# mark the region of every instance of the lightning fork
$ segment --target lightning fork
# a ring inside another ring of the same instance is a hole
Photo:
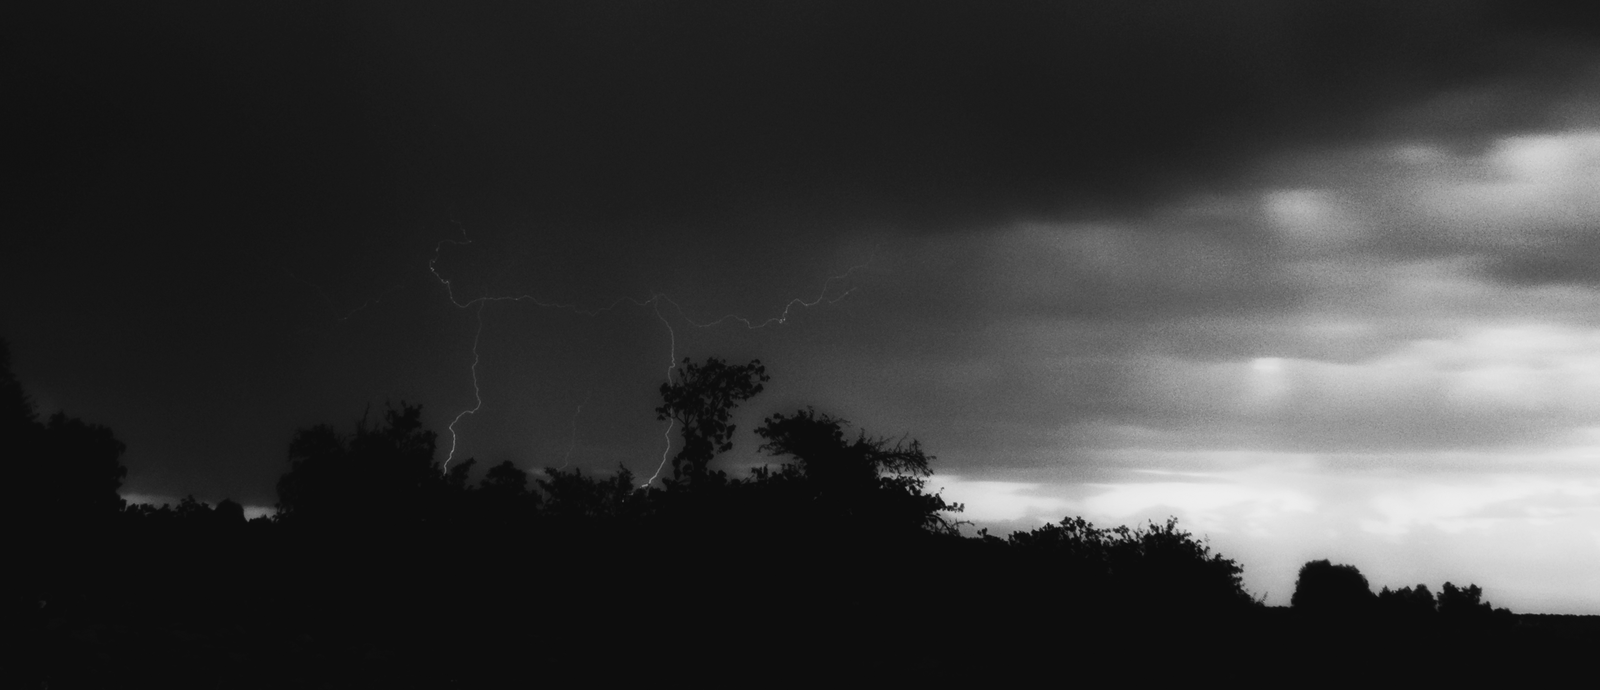
[[[666,328],[669,335],[669,361],[666,370],[666,382],[670,387],[677,364],[676,333],[671,322],[661,310],[661,302],[669,303],[683,321],[696,328],[712,328],[728,322],[740,323],[750,330],[764,329],[770,326],[786,324],[795,308],[810,308],[825,304],[835,304],[854,292],[853,286],[833,297],[827,297],[835,283],[846,280],[857,271],[868,267],[877,253],[876,248],[867,261],[826,279],[817,295],[812,299],[795,298],[786,302],[780,314],[760,321],[730,313],[712,321],[698,322],[689,317],[680,303],[663,293],[655,293],[644,299],[622,297],[598,309],[586,309],[576,304],[543,300],[530,294],[514,295],[483,295],[464,302],[457,298],[452,281],[439,273],[436,265],[444,245],[466,246],[473,243],[462,229],[463,240],[444,239],[436,244],[433,256],[428,262],[428,270],[445,289],[452,305],[463,309],[478,306],[477,329],[473,342],[473,363],[471,367],[475,405],[458,413],[448,426],[451,436],[451,447],[444,464],[446,470],[459,444],[455,426],[464,416],[478,412],[483,404],[476,369],[480,360],[478,347],[483,327],[483,308],[490,302],[526,302],[542,308],[559,310],[587,317],[595,317],[613,311],[624,305],[650,309]],[[663,434],[665,443],[660,462],[652,475],[639,488],[647,488],[659,477],[669,458],[672,445],[671,435],[676,421],[669,419]],[[564,459],[563,468],[568,465],[576,439],[576,416],[583,409],[581,403],[573,421],[573,440]]]

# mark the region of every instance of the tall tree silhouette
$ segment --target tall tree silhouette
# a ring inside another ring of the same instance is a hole
[[[695,364],[685,357],[677,380],[661,386],[662,403],[656,410],[658,420],[670,420],[679,428],[682,444],[672,463],[675,486],[693,485],[714,477],[721,478],[721,473],[713,474],[708,471],[708,464],[717,454],[731,449],[731,439],[736,427],[730,422],[733,409],[761,392],[769,377],[759,359],[743,365],[730,365],[719,358],[711,357],[703,364]]]

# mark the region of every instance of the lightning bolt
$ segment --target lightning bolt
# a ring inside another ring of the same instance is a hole
[[[854,292],[856,288],[852,286],[831,299],[827,299],[827,293],[835,282],[845,280],[857,271],[868,267],[873,259],[869,256],[868,261],[850,268],[843,273],[829,277],[824,282],[821,290],[816,297],[810,300],[795,298],[787,302],[779,315],[757,322],[751,319],[732,314],[726,315],[712,321],[702,323],[696,322],[685,315],[681,306],[669,298],[662,297],[675,308],[685,321],[698,328],[711,328],[730,321],[737,321],[750,330],[758,330],[774,325],[784,325],[790,317],[790,313],[796,306],[810,308],[823,304],[835,304]]]
[[[661,461],[655,471],[639,488],[643,489],[648,487],[657,479],[667,462],[671,447],[671,433],[676,420],[669,416],[667,427],[663,434],[665,443]],[[676,366],[676,337],[669,321],[660,313],[658,301],[654,309],[656,315],[666,327],[670,336],[669,365],[666,372],[667,385],[671,386],[673,382],[672,374]]]
[[[747,318],[729,314],[715,320],[702,323],[694,321],[684,314],[682,306],[664,295],[659,294],[652,297],[650,301],[655,303],[655,313],[666,327],[671,338],[671,347],[669,353],[669,366],[667,370],[667,385],[672,385],[672,375],[677,363],[675,352],[675,334],[669,321],[659,311],[659,301],[669,302],[684,321],[697,328],[711,328],[729,321],[741,322],[748,330],[764,329],[769,326],[786,324],[791,310],[798,306],[810,308],[823,303],[833,304],[843,299],[855,290],[853,286],[832,299],[826,299],[828,291],[835,282],[846,279],[855,271],[866,267],[872,261],[870,256],[867,262],[853,267],[843,273],[827,278],[817,296],[809,301],[802,298],[791,299],[779,315],[757,322]],[[675,420],[669,418],[669,423],[664,434],[666,444],[661,461],[652,476],[640,485],[641,489],[649,487],[659,476],[666,465],[671,448],[671,434]]]
[[[876,254],[876,249],[867,261],[826,279],[817,295],[812,299],[795,298],[788,301],[777,316],[758,320],[731,313],[709,321],[697,321],[689,317],[682,305],[664,293],[655,293],[644,299],[622,297],[599,309],[586,309],[576,304],[548,301],[528,294],[514,295],[480,296],[463,302],[457,298],[452,281],[439,273],[436,264],[445,245],[465,246],[473,243],[462,228],[462,240],[444,239],[436,244],[433,256],[427,263],[429,271],[445,289],[451,304],[462,309],[478,306],[478,322],[473,344],[473,363],[471,367],[475,406],[457,414],[448,427],[451,433],[451,447],[444,464],[446,471],[457,448],[458,436],[455,427],[462,417],[478,412],[483,404],[476,371],[479,361],[478,346],[483,326],[482,308],[489,302],[527,302],[541,308],[558,310],[588,317],[596,317],[627,305],[640,308],[648,307],[666,329],[669,336],[669,355],[665,381],[670,387],[677,364],[675,331],[672,323],[662,311],[662,302],[668,304],[684,322],[695,328],[711,328],[730,322],[738,322],[751,331],[786,324],[794,310],[839,302],[856,290],[853,286],[830,298],[829,292],[837,282],[846,280],[857,271],[868,268]],[[672,445],[671,434],[675,427],[675,420],[669,419],[663,437],[665,446],[656,470],[639,488],[647,488],[658,478],[668,461]],[[573,445],[576,438],[576,412],[573,423]],[[570,445],[565,463],[570,462],[571,450]]]
[[[565,469],[570,463],[570,459],[575,449],[577,440],[577,426],[579,417],[584,407],[589,401],[592,396],[592,390],[586,394],[584,401],[578,404],[571,421],[571,434],[569,443],[569,447],[564,457],[563,463],[559,469]]]
[[[475,406],[458,413],[448,426],[451,436],[451,446],[442,469],[447,470],[457,448],[458,436],[455,427],[462,417],[471,414],[476,414],[481,408],[483,404],[476,369],[480,360],[478,347],[483,327],[483,308],[486,302],[478,301],[477,326],[472,345],[473,362],[470,368],[475,400]]]
[[[321,286],[291,271],[287,273],[290,278],[314,289],[323,300],[336,323],[344,323],[357,313],[375,304],[379,303],[387,296],[403,287],[403,283],[397,283],[377,296],[367,300],[353,309],[349,310],[343,316],[339,316],[339,309],[333,300]]]

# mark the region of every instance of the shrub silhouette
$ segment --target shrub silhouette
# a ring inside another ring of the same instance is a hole
[[[1123,526],[1102,530],[1080,517],[1070,517],[1054,524],[1010,535],[1007,543],[1021,554],[1028,569],[1047,579],[1036,584],[1085,599],[1102,598],[1091,610],[1163,615],[1246,610],[1260,605],[1243,588],[1241,565],[1210,550],[1209,546],[1178,526],[1176,518],[1135,528]],[[1081,609],[1085,602],[1071,602]]]
[[[579,467],[568,470],[547,469],[545,477],[536,478],[535,483],[544,494],[542,502],[544,514],[551,518],[569,523],[584,520],[599,520],[614,521],[637,515],[639,505],[646,497],[638,494],[633,473],[625,467],[620,467],[616,473],[608,478],[587,477]]]

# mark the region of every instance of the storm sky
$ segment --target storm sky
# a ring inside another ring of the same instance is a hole
[[[773,381],[743,409],[728,469],[761,462],[751,430],[762,416],[811,404],[877,435],[917,437],[937,458],[935,483],[978,525],[1004,532],[1074,515],[1113,525],[1173,516],[1245,565],[1249,589],[1286,604],[1298,565],[1317,557],[1356,564],[1376,586],[1475,581],[1495,604],[1526,612],[1600,613],[1600,152],[1600,20],[1553,3],[1419,2],[589,2],[566,3],[339,3],[66,5],[0,10],[7,118],[1,332],[37,405],[108,425],[128,444],[126,492],[135,499],[186,495],[270,507],[294,429],[319,422],[350,426],[367,408],[415,401],[454,458],[650,475],[662,459],[665,426],[651,412],[674,358],[762,359]]]

